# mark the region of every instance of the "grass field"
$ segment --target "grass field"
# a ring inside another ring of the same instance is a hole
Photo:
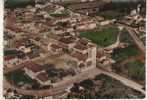
[[[89,39],[93,42],[97,44],[98,45],[103,46],[107,46],[112,44],[116,42],[117,38],[117,35],[119,31],[118,28],[113,26],[112,28],[112,26],[110,27],[105,28],[100,31],[94,32],[96,31],[92,31],[82,32],[81,31],[80,36],[85,37]]]
[[[104,17],[106,19],[115,19],[122,18],[122,17],[124,14],[118,12],[110,11],[103,11],[105,12],[100,12],[96,14],[96,15]]]
[[[145,64],[141,62],[136,60],[136,61],[131,62],[125,65],[127,70],[128,70],[128,75],[132,78],[142,80],[146,79],[145,78]]]
[[[5,3],[5,7],[11,8],[22,7],[26,6],[27,5],[34,5],[35,3],[35,1],[33,0],[7,0]]]
[[[126,29],[125,29],[121,31],[123,32],[122,33],[120,37],[120,41],[123,42],[127,43],[132,44],[134,43],[131,37]]]
[[[36,83],[36,81],[31,79],[30,77],[24,74],[24,71],[20,70],[13,72],[8,75],[7,76],[8,79],[12,81],[10,82],[12,82],[17,85],[21,82],[25,83],[24,84],[28,83],[26,84],[32,84]]]
[[[126,48],[122,49],[118,49],[114,50],[114,53],[112,54],[112,58],[117,61],[121,61],[128,58],[130,56],[135,56],[139,54],[139,52],[137,48],[133,45],[131,45]]]
[[[65,17],[69,15],[67,12],[62,12],[64,13],[50,13],[49,15],[53,17]]]

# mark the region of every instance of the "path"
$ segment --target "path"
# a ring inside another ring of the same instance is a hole
[[[133,28],[123,24],[117,23],[116,24],[116,25],[120,25],[126,28],[128,31],[133,40],[137,46],[141,51],[144,55],[145,53],[145,47],[143,43],[136,34],[135,29],[133,29]]]
[[[31,95],[41,97],[47,96],[51,96],[59,94],[65,92],[65,90],[66,88],[74,83],[76,83],[89,78],[93,78],[97,75],[102,73],[111,77],[115,79],[120,81],[121,82],[125,85],[131,88],[141,92],[141,93],[145,94],[145,91],[141,88],[143,88],[143,86],[129,79],[123,77],[119,75],[112,72],[108,72],[97,68],[92,68],[88,70],[86,70],[86,71],[79,74],[75,76],[60,82],[55,84],[54,86],[55,87],[51,89],[39,90],[28,90],[22,89],[12,86],[11,87],[17,91],[19,93],[25,95]]]

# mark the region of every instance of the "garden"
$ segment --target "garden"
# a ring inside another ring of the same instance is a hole
[[[139,51],[134,45],[129,45],[128,47],[121,49],[122,48],[116,49],[114,49],[114,51],[112,55],[112,58],[116,61],[118,62],[126,59],[131,56],[135,56],[141,53]]]
[[[37,81],[33,80],[28,76],[25,74],[23,70],[17,70],[14,72],[10,73],[6,76],[9,81],[17,86],[20,86],[18,85],[22,82],[24,84],[29,84],[34,85],[32,84],[37,84]]]
[[[118,28],[114,26],[110,26],[110,27],[105,28],[99,31],[92,31],[82,32],[81,31],[80,36],[87,38],[98,45],[103,46],[107,46],[112,44],[116,42],[118,33],[119,32]]]
[[[123,17],[124,15],[124,14],[119,12],[113,11],[109,10],[111,11],[106,11],[98,12],[96,15],[104,17],[106,19],[111,19],[109,20],[114,19],[119,19]]]
[[[145,78],[145,64],[140,61],[136,60],[132,62],[126,64],[125,66],[128,71],[128,73],[129,77],[130,77],[137,80],[144,80]]]
[[[68,93],[68,97],[67,97],[68,99],[77,98],[88,99],[86,98],[91,99],[97,99],[95,98],[104,99],[119,99],[123,98],[125,99],[132,98],[136,99],[134,98],[144,98],[144,95],[140,93],[139,93],[132,89],[126,86],[119,81],[112,78],[106,75],[102,74],[99,75],[98,75],[93,79],[88,79],[83,81],[79,83],[75,83],[71,89],[71,92]],[[81,88],[82,86],[82,90]]]
[[[69,15],[68,11],[65,10],[59,13],[49,13],[49,15],[56,18],[59,17],[65,17],[69,16]]]

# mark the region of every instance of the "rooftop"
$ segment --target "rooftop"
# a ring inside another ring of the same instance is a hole
[[[55,49],[58,49],[62,47],[60,46],[55,44],[51,44],[51,47]]]
[[[43,67],[38,64],[35,63],[31,61],[27,61],[27,62],[23,64],[24,67],[30,70],[35,73],[39,72],[43,70]]]
[[[70,37],[66,38],[63,37],[59,39],[59,41],[65,43],[65,44],[69,44],[74,42],[74,38]]]
[[[79,52],[75,52],[71,54],[71,56],[79,60],[80,61],[84,61],[88,58],[88,54],[83,54]]]
[[[46,73],[44,72],[43,72],[39,74],[38,73],[37,78],[43,82],[44,82],[48,81],[48,77]]]
[[[88,44],[88,40],[83,38],[79,40],[80,43],[84,45],[87,45]]]
[[[6,56],[5,55],[4,60],[7,61],[11,60],[15,58],[14,56]]]
[[[87,46],[86,46],[82,44],[78,43],[73,47],[80,50],[84,50],[88,49]]]

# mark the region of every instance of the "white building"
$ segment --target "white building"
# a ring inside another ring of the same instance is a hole
[[[24,64],[24,69],[26,74],[33,79],[37,80],[41,85],[50,85],[51,83],[51,82],[48,78],[47,74],[44,70],[43,67],[35,63],[31,62],[30,63],[29,61]]]
[[[63,51],[65,49],[69,51],[70,52],[66,52],[68,56],[69,57],[67,57],[69,61],[71,61],[75,62],[77,67],[79,68],[77,69],[84,70],[88,68],[95,67],[96,67],[96,54],[97,46],[86,39],[84,38],[75,38],[74,40],[74,36],[73,38],[72,36],[73,40],[69,38],[65,38],[61,37],[62,38],[58,40],[60,41],[57,41],[51,44],[50,42],[49,47],[49,52],[51,49],[51,52],[55,52],[54,53]],[[56,47],[57,49],[58,50],[54,50],[54,47],[51,45],[55,44],[56,43],[55,49]],[[63,49],[60,49],[61,48]]]

